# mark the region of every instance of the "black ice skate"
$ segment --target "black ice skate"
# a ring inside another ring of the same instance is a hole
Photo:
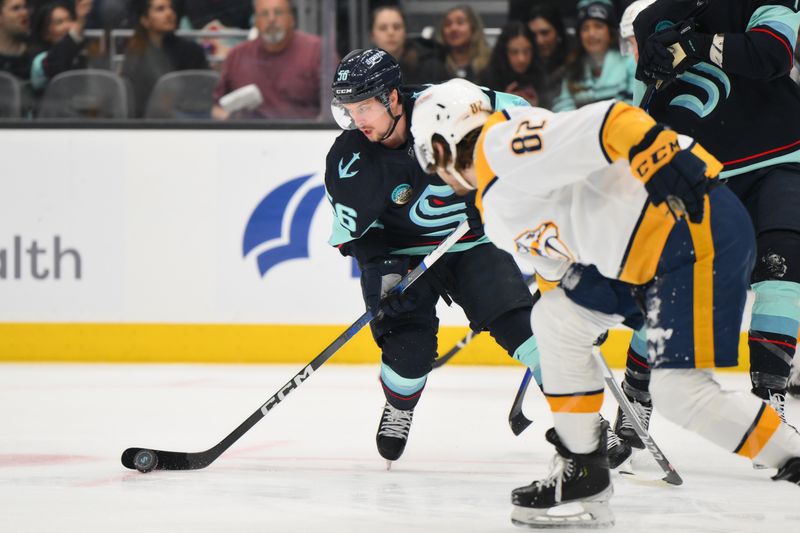
[[[609,466],[612,470],[617,468],[628,460],[632,454],[632,447],[626,440],[622,439],[611,429],[609,423],[605,422],[607,428],[606,433]]]
[[[613,495],[607,453],[606,432],[609,424],[604,421],[601,430],[600,442],[597,450],[589,454],[573,454],[561,442],[554,428],[549,429],[546,433],[546,439],[556,447],[556,452],[549,477],[512,491],[512,503],[514,507],[511,518],[515,525],[537,528],[570,528],[581,527],[590,528],[609,527],[614,524],[614,518],[607,501]]]
[[[800,458],[792,458],[779,468],[777,474],[771,478],[774,480],[785,480],[800,485]]]
[[[405,448],[413,416],[413,409],[409,410],[404,410],[396,409],[386,401],[376,437],[377,448],[381,456],[389,461],[394,461],[400,458]],[[387,466],[390,467],[391,463]]]
[[[620,438],[626,442],[633,448],[640,449],[644,449],[645,445],[637,434],[632,423],[622,410],[618,408],[617,414],[614,427],[614,431]],[[625,394],[628,399],[644,429],[648,430],[653,407],[651,402],[643,403]]]

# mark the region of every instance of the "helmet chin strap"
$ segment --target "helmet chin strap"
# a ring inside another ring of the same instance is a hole
[[[393,115],[390,109],[386,107],[387,112],[393,121],[392,125],[385,135],[384,134],[380,140],[381,142],[386,140],[392,135],[395,130],[400,119],[403,115],[403,112],[397,115]]]
[[[453,163],[449,163],[446,168],[447,172],[459,183],[459,185],[468,190],[475,190],[476,187],[468,183],[466,179],[456,170]]]
[[[380,99],[382,102],[387,113],[393,121],[392,125],[388,131],[383,135],[379,142],[385,141],[387,139],[393,134],[399,122],[400,118],[402,118],[404,114],[402,112],[397,115],[394,115],[391,110],[390,97],[391,90],[389,93],[385,93]],[[400,100],[401,96],[399,91],[397,89],[398,101],[401,105],[402,110],[402,101]]]

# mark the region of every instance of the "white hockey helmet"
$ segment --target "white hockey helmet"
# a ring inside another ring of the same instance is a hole
[[[634,36],[634,31],[633,24],[637,16],[646,8],[655,2],[655,0],[636,0],[629,5],[625,10],[620,21],[620,39],[626,39]]]
[[[433,136],[439,134],[447,143],[452,157],[446,169],[462,186],[468,189],[475,189],[453,168],[456,155],[456,145],[472,130],[482,127],[492,112],[491,102],[488,96],[481,88],[467,80],[456,78],[438,85],[434,85],[422,92],[416,100],[412,117],[411,132],[414,139],[414,147],[417,160],[424,170],[429,173],[436,173],[435,154],[432,144]]]

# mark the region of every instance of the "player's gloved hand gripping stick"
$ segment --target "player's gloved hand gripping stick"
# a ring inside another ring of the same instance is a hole
[[[120,458],[124,467],[142,472],[149,472],[155,469],[172,470],[186,470],[201,469],[209,465],[267,414],[273,408],[281,402],[307,379],[345,344],[374,318],[372,311],[368,310],[360,317],[326,348],[234,430],[217,444],[208,450],[194,453],[156,450],[136,447],[126,449]],[[401,292],[416,281],[430,266],[440,258],[468,232],[469,226],[466,221],[460,224],[441,244],[421,261],[419,265],[401,279],[394,288],[393,292]]]

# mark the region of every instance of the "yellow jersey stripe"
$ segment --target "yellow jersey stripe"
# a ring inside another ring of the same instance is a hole
[[[658,206],[648,203],[644,215],[632,234],[629,250],[623,261],[619,277],[622,282],[640,285],[649,282],[654,277],[659,260],[667,239],[675,224],[676,223],[665,202]]]
[[[713,285],[714,281],[713,268],[715,253],[711,227],[711,210],[709,198],[707,194],[704,199],[704,214],[703,221],[697,225],[687,220],[695,252],[693,287],[693,303],[695,368],[711,368],[715,367],[714,348],[714,315],[713,311],[714,299]]]
[[[580,393],[572,395],[551,395],[545,394],[547,400],[550,405],[551,411],[555,413],[595,413],[599,412],[602,406],[604,398],[604,392],[602,390],[585,393]]]
[[[771,406],[764,404],[751,427],[745,435],[742,441],[733,452],[751,459],[757,456],[781,424],[781,418]]]
[[[547,280],[542,277],[537,273],[535,274],[537,287],[542,294],[558,287],[560,281],[551,281]]]
[[[612,107],[601,128],[600,139],[603,150],[611,162],[621,159],[627,160],[631,149],[644,139],[646,134],[656,123],[651,117],[638,108],[619,102]]]
[[[496,124],[508,120],[508,116],[502,112],[494,112],[487,120],[483,127],[475,146],[474,153],[474,162],[477,180],[477,191],[475,203],[483,219],[483,194],[490,183],[496,176],[496,174],[489,164],[485,152],[484,146],[487,134],[490,128]]]

